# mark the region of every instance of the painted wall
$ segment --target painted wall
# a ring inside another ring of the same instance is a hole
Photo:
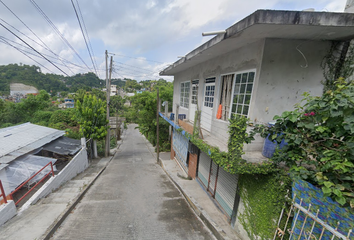
[[[176,110],[176,104],[179,104],[180,100],[180,84],[185,81],[189,81],[199,79],[198,98],[199,107],[203,104],[205,78],[216,77],[215,85],[217,89],[214,96],[215,106],[219,106],[221,76],[224,75],[241,71],[260,68],[263,51],[264,40],[249,44],[247,48],[236,49],[224,55],[220,56],[196,66],[178,74],[174,78],[174,86],[173,109],[174,113]],[[227,127],[229,122],[216,119],[217,107],[213,107],[213,117],[211,130],[211,134],[225,144],[227,144],[228,136]],[[186,114],[187,119],[189,119],[189,110],[180,106],[179,111],[180,114]],[[191,103],[191,96],[190,101]]]
[[[28,201],[22,206],[21,211],[25,210],[29,205],[34,204],[40,199],[45,197],[53,191],[57,189],[62,185],[76,176],[80,173],[84,171],[88,166],[88,161],[86,148],[85,147],[80,150],[70,162],[66,165],[64,169],[62,169],[60,173],[54,177],[50,178]]]
[[[221,77],[226,74],[235,73],[248,70],[255,70],[256,74],[249,113],[249,118],[253,121],[260,123],[266,123],[272,120],[274,115],[279,115],[286,110],[292,110],[295,103],[297,103],[302,99],[301,94],[306,91],[313,95],[320,95],[322,91],[323,72],[320,64],[324,56],[329,49],[331,43],[322,41],[293,40],[283,39],[266,39],[250,44],[246,47],[232,51],[230,53],[220,56],[191,68],[176,75],[174,79],[174,98],[173,111],[176,112],[176,104],[179,104],[180,98],[180,84],[181,82],[199,79],[198,101],[200,107],[203,101],[204,85],[204,79],[211,77],[216,77],[215,106],[219,105]],[[221,142],[226,145],[228,140],[228,122],[216,119],[217,107],[214,106],[212,125],[210,134]],[[253,143],[245,146],[245,151],[261,151],[263,146],[264,139],[257,137]],[[185,114],[189,120],[189,109],[179,107],[179,114]]]
[[[253,121],[259,123],[267,123],[273,120],[274,115],[279,115],[284,111],[289,110],[293,110],[295,104],[300,102],[303,93],[308,92],[312,95],[317,96],[321,95],[323,87],[320,81],[324,80],[323,71],[320,65],[324,56],[328,51],[330,47],[329,42],[319,41],[289,40],[283,39],[266,39],[265,44],[261,69],[258,73],[259,77],[252,96],[249,118]],[[247,151],[261,150],[263,145],[263,139],[259,138],[253,144],[245,146]]]
[[[4,224],[6,222],[12,218],[16,215],[17,211],[14,201],[10,200],[9,200],[7,204],[4,204],[0,205],[0,226]]]

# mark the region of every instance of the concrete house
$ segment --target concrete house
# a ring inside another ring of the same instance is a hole
[[[162,71],[159,75],[166,76],[174,76],[173,114],[178,114],[179,122],[172,122],[169,116],[160,115],[166,119],[174,128],[172,139],[172,158],[177,159],[179,164],[191,177],[196,178],[207,191],[212,196],[233,225],[237,217],[238,199],[236,195],[237,181],[237,175],[229,174],[210,159],[209,154],[201,151],[191,144],[186,136],[174,130],[181,127],[188,132],[192,132],[195,113],[198,107],[201,112],[201,119],[200,124],[204,141],[209,144],[227,152],[228,132],[228,120],[233,114],[246,116],[255,123],[267,123],[284,111],[293,109],[294,105],[300,101],[304,92],[308,92],[312,95],[321,95],[323,88],[321,83],[324,79],[321,63],[334,42],[348,42],[354,38],[354,13],[343,13],[296,11],[258,10],[250,15],[226,29],[224,33],[220,33]],[[265,139],[257,138],[254,142],[243,147],[246,154],[242,157],[247,161],[256,162],[267,160],[261,153]],[[219,108],[221,108],[221,116],[217,116]]]

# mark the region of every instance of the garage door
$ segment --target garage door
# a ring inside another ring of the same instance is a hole
[[[188,148],[189,140],[183,135],[174,129],[173,134],[173,148],[176,154],[176,158],[179,162],[182,167],[185,171],[187,174],[188,172],[187,158],[188,156]]]
[[[208,182],[210,170],[210,166],[211,160],[209,156],[205,153],[204,152],[200,152],[198,167],[198,179],[202,182],[206,189],[208,186]]]

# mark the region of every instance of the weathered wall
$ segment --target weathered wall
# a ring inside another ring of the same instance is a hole
[[[198,97],[199,109],[203,103],[204,83],[206,78],[215,77],[216,79],[215,83],[216,89],[214,98],[215,106],[219,106],[220,94],[221,75],[224,75],[246,70],[256,69],[260,68],[263,51],[264,39],[257,42],[249,44],[247,48],[243,48],[231,51],[227,54],[220,56],[189,69],[176,75],[174,79],[174,84],[173,111],[176,112],[176,104],[179,104],[180,98],[180,82],[189,81],[199,79]],[[228,122],[216,119],[217,107],[213,107],[213,117],[211,129],[211,134],[226,145],[228,138],[228,134],[227,130]],[[179,111],[180,114],[186,114],[187,119],[189,119],[189,110],[180,106]],[[258,77],[256,73],[256,81]],[[191,103],[191,96],[190,101]]]
[[[323,72],[320,64],[324,56],[330,48],[330,42],[319,41],[276,39],[266,39],[250,44],[246,47],[232,51],[229,53],[205,62],[180,73],[175,76],[174,85],[174,101],[173,110],[175,113],[176,107],[180,100],[180,84],[181,82],[199,79],[198,101],[200,108],[203,102],[204,84],[205,78],[216,77],[215,106],[212,113],[213,117],[211,129],[211,135],[216,138],[222,143],[226,145],[228,138],[228,122],[216,119],[217,107],[219,104],[221,79],[222,75],[248,70],[256,70],[256,75],[249,113],[249,118],[253,121],[260,123],[266,123],[272,120],[274,115],[278,115],[287,110],[292,110],[295,103],[297,103],[302,99],[301,94],[306,91],[313,95],[320,95],[322,91]],[[263,138],[258,138],[253,143],[245,146],[245,151],[261,151],[263,146]],[[189,109],[179,107],[179,114],[185,114],[189,120]],[[305,58],[301,55],[304,54]]]
[[[259,77],[252,96],[249,118],[254,122],[265,123],[272,121],[275,115],[279,115],[284,111],[289,110],[293,110],[295,104],[300,102],[303,93],[308,91],[311,95],[320,96],[323,88],[321,82],[323,79],[323,71],[320,65],[324,56],[328,51],[330,46],[329,42],[319,41],[290,40],[282,39],[266,39],[261,69],[257,73]],[[257,150],[261,151],[264,139],[260,139],[253,144],[247,146],[247,151]],[[298,49],[304,54],[305,58],[302,55],[297,49]]]
[[[4,204],[0,205],[0,226],[4,224],[5,222],[9,220],[16,215],[17,211],[14,201],[10,200],[9,200],[7,204]]]
[[[45,197],[53,191],[57,189],[62,185],[73,178],[77,175],[85,170],[88,166],[88,161],[86,148],[82,148],[79,153],[77,153],[73,159],[66,165],[64,169],[62,169],[60,173],[54,177],[50,178],[33,196],[29,199],[21,209],[26,209],[26,207],[37,202],[40,199]]]

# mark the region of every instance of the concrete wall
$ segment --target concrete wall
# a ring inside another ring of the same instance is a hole
[[[330,47],[329,42],[319,41],[289,40],[281,39],[266,39],[265,44],[261,69],[258,72],[259,77],[254,89],[251,102],[249,118],[253,121],[259,123],[267,123],[273,120],[274,115],[281,115],[282,111],[293,110],[295,104],[300,102],[303,93],[308,92],[312,95],[318,96],[322,94],[322,86],[321,81],[324,80],[323,71],[320,65],[324,56],[328,51]],[[259,139],[251,145],[247,145],[247,151],[262,150],[263,139]],[[298,49],[304,54],[305,58],[302,55],[297,49]]]
[[[212,77],[216,78],[215,86],[216,86],[211,132],[212,136],[218,139],[222,144],[227,145],[228,135],[228,122],[216,119],[217,107],[219,103],[221,83],[220,79],[223,75],[250,70],[254,70],[256,74],[249,112],[249,118],[258,123],[266,123],[272,120],[275,115],[279,115],[284,111],[293,109],[294,104],[299,102],[302,99],[301,94],[306,91],[313,95],[320,95],[322,91],[323,70],[320,66],[323,57],[328,51],[330,46],[330,42],[319,41],[276,39],[265,39],[250,44],[246,47],[232,51],[226,54],[205,62],[180,73],[176,74],[174,82],[174,97],[173,111],[176,112],[176,104],[179,104],[180,98],[180,83],[196,79],[199,79],[198,101],[200,108],[203,102],[204,84],[206,78]],[[264,139],[258,137],[253,143],[245,146],[244,151],[261,151],[263,146]],[[189,120],[189,110],[185,108],[179,107],[179,114],[185,114]]]
[[[236,220],[235,222],[234,229],[241,238],[241,239],[246,240],[251,240],[248,235],[248,234],[242,225],[240,221],[240,214],[243,214],[245,210],[244,204],[241,198],[240,200],[237,212]]]
[[[4,204],[0,205],[0,226],[4,224],[6,222],[12,218],[16,215],[17,211],[14,201],[10,200],[9,200],[7,204]]]
[[[88,166],[88,161],[86,148],[82,148],[79,153],[77,153],[73,159],[66,165],[64,169],[62,169],[60,173],[54,177],[50,178],[29,200],[25,203],[21,209],[21,211],[25,209],[30,205],[36,203],[40,199],[45,197],[53,191],[57,189],[62,185],[73,178],[77,175],[85,170]]]
[[[215,106],[219,106],[220,94],[221,75],[224,75],[246,70],[255,69],[259,69],[261,65],[261,61],[263,52],[264,40],[261,40],[257,42],[249,44],[247,48],[236,49],[228,53],[198,65],[176,75],[174,79],[173,113],[176,111],[176,104],[179,104],[180,100],[180,84],[183,82],[199,79],[198,98],[199,107],[201,107],[203,101],[205,78],[216,77],[215,87],[216,85],[215,97],[214,95]],[[214,107],[212,115],[213,117],[211,129],[211,134],[225,144],[227,144],[228,136],[228,122],[216,119],[217,107]],[[179,111],[180,114],[186,114],[187,119],[189,119],[189,110],[180,106]],[[258,78],[257,73],[255,78]],[[191,96],[190,101],[191,103]]]

